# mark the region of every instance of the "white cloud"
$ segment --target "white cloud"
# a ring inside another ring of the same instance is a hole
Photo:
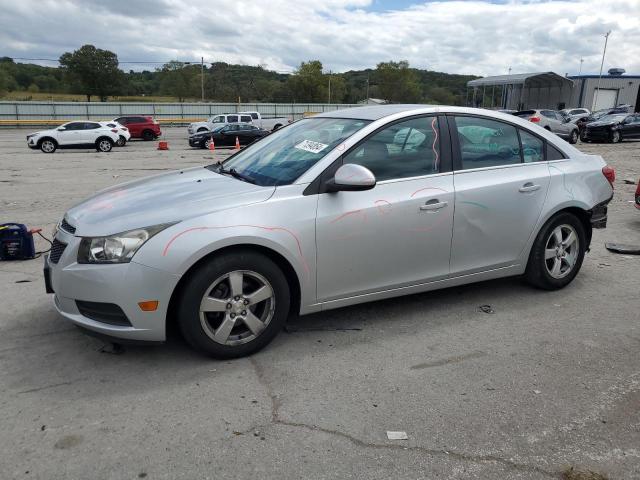
[[[121,61],[163,61],[172,59],[191,60],[204,56],[206,61],[222,61],[252,65],[263,64],[275,70],[292,70],[303,60],[318,59],[333,72],[370,67],[381,61],[407,59],[413,66],[452,73],[471,73],[485,75],[506,73],[510,66],[513,72],[551,70],[561,73],[576,73],[583,57],[583,72],[596,72],[599,67],[605,31],[612,29],[605,67],[622,66],[629,72],[640,73],[640,0],[511,1],[495,3],[487,1],[431,1],[402,10],[381,12],[370,9],[371,0],[220,0],[203,4],[189,0],[142,1],[0,0],[0,43],[3,47],[0,55],[56,58],[62,53],[88,43],[117,52]]]

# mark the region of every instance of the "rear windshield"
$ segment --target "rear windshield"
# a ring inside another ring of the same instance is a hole
[[[534,110],[526,110],[522,111],[519,111],[512,114],[519,117],[525,117],[530,116],[535,114],[537,112]]]

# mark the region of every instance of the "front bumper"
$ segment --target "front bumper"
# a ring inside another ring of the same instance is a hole
[[[591,129],[587,128],[584,132],[583,137],[586,140],[609,141],[611,133],[610,129]]]
[[[189,145],[192,147],[197,147],[201,146],[202,138],[189,138]]]
[[[80,239],[60,230],[56,236],[57,241],[67,244],[57,263],[52,263],[49,257],[45,257],[45,282],[47,289],[55,292],[54,303],[56,310],[64,317],[81,327],[105,336],[134,341],[164,341],[166,337],[166,319],[168,306],[171,295],[180,277],[177,275],[133,262],[122,264],[77,264],[76,259]],[[78,302],[92,302],[117,305],[124,313],[130,325],[116,325],[90,318],[82,314]],[[139,309],[138,302],[158,299],[158,307],[156,311],[146,312]]]

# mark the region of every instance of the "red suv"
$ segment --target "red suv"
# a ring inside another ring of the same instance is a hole
[[[113,121],[121,124],[129,129],[132,138],[141,138],[148,141],[158,138],[161,134],[160,126],[156,120],[151,116],[135,115],[128,115],[115,118]]]

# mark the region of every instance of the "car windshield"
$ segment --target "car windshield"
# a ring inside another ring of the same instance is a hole
[[[598,120],[603,122],[614,121],[620,121],[622,120],[628,116],[628,114],[611,114],[603,116]]]
[[[223,164],[225,170],[233,169],[238,173],[251,180],[258,185],[267,186],[287,185],[292,183],[338,145],[370,122],[366,120],[330,118],[310,118],[298,121],[284,128],[278,130],[226,160]],[[215,172],[218,168],[218,164],[207,167]]]

